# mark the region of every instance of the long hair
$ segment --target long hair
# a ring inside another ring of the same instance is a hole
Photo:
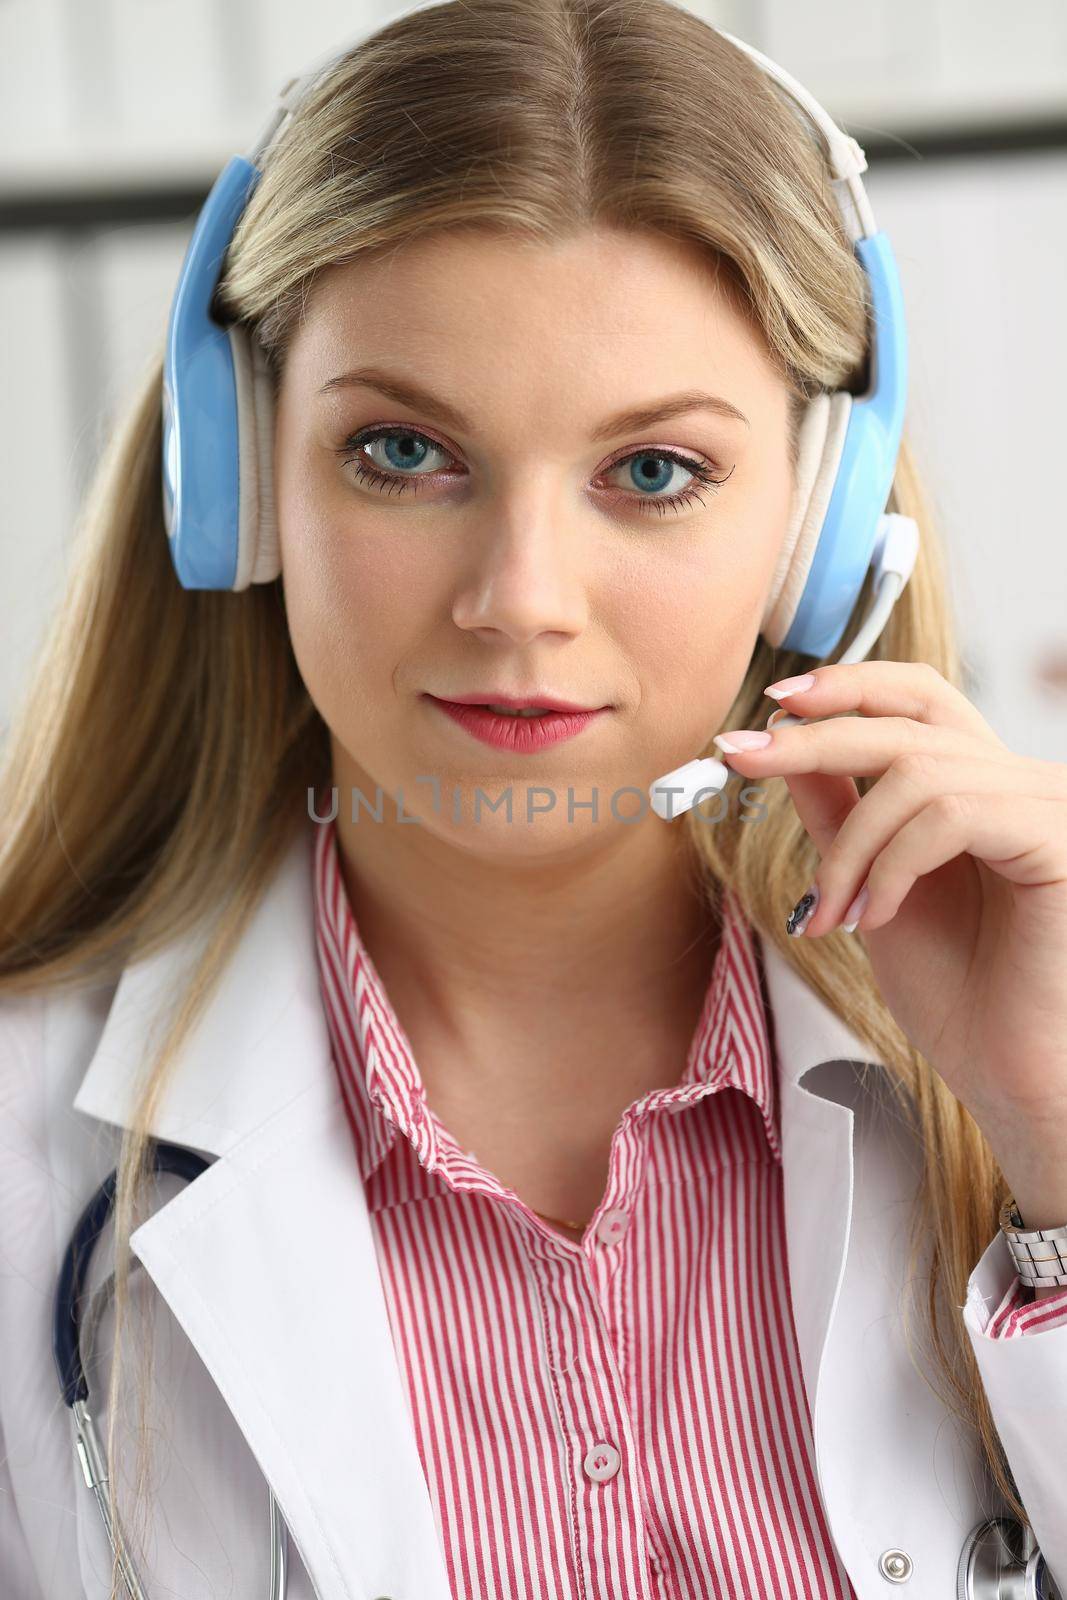
[[[219,310],[258,333],[277,383],[311,286],[325,267],[459,226],[555,243],[594,225],[649,231],[695,243],[726,278],[790,386],[794,420],[806,400],[826,390],[863,387],[866,359],[867,285],[841,220],[818,137],[787,96],[729,41],[671,0],[455,0],[395,20],[334,65],[284,131],[235,231],[216,297]],[[146,1075],[134,1122],[121,1141],[116,1219],[116,1335],[108,1407],[110,1436],[120,1390],[131,1232],[147,1194],[146,1131],[175,1054],[297,828],[307,825],[306,792],[331,780],[328,732],[302,681],[290,642],[281,581],[232,593],[182,590],[170,563],[160,500],[162,334],[135,396],[107,442],[75,529],[65,589],[10,732],[0,779],[0,994],[114,980],[127,958],[150,954],[196,923],[210,933]],[[682,820],[702,882],[733,887],[751,924],[890,1066],[891,1092],[925,1152],[910,1234],[920,1327],[905,1319],[933,1355],[932,1387],[974,1437],[1011,1512],[1027,1520],[990,1414],[961,1313],[969,1273],[995,1231],[1006,1184],[978,1127],[893,1022],[874,984],[863,942],[835,932],[812,945],[785,936],[783,911],[808,885],[819,861],[780,779],[763,785],[766,817],[757,830],[730,816],[710,828],[693,812]],[[961,676],[938,537],[905,439],[890,506],[917,519],[923,537],[918,564],[873,657],[928,662],[957,685]],[[766,683],[812,663],[760,641],[724,727],[754,725]],[[869,579],[837,653],[853,638],[869,594]]]

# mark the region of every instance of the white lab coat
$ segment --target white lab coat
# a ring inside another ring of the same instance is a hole
[[[218,1158],[191,1186],[165,1178],[161,1205],[132,1235],[142,1302],[155,1304],[155,1392],[166,1399],[157,1423],[172,1446],[158,1456],[148,1595],[265,1596],[270,1542],[265,1474],[288,1524],[292,1600],[449,1600],[448,1582],[391,1337],[365,1200],[333,1066],[315,962],[310,830],[294,846],[225,970],[154,1119],[153,1134]],[[859,1084],[854,1063],[871,1057],[856,1037],[761,940],[779,1057],[787,1246],[796,1327],[827,1521],[859,1600],[887,1600],[883,1554],[903,1550],[914,1565],[902,1591],[915,1600],[954,1598],[959,1550],[977,1521],[1004,1509],[952,1417],[908,1359],[900,1314],[909,1206],[920,1167],[912,1139]],[[98,1512],[76,1462],[70,1415],[60,1403],[51,1347],[52,1288],[64,1245],[91,1190],[112,1168],[148,1032],[180,981],[188,943],[125,969],[116,985],[0,1002],[0,1429],[0,1566],[3,1600],[102,1600],[110,1557]],[[995,1342],[981,1328],[1013,1277],[1006,1243],[997,1231],[972,1272],[964,1315],[993,1413],[1051,1573],[1062,1588],[1067,1578],[1067,1327]],[[98,1248],[92,1283],[110,1269],[110,1229]]]

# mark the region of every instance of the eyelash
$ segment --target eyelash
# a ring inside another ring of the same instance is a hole
[[[359,448],[385,437],[411,437],[428,443],[434,448],[450,454],[445,447],[417,429],[379,426],[366,429],[351,435],[337,451],[345,463],[352,462],[359,468],[357,476],[364,478],[380,492],[384,492],[384,485],[402,492],[411,484],[418,486],[418,477],[384,472],[369,462]],[[727,479],[717,479],[705,463],[668,449],[647,449],[633,451],[611,463],[604,471],[609,471],[641,455],[648,455],[677,464],[693,474],[702,486],[716,492]],[[691,486],[685,490],[667,497],[653,498],[626,495],[626,499],[632,499],[641,513],[678,508],[694,500],[705,503],[699,493]]]

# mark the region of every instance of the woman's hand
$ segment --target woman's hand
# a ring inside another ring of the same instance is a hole
[[[1021,1192],[1012,1190],[1028,1227],[1067,1223],[1067,765],[1019,755],[1009,750],[964,695],[928,664],[877,661],[823,666],[786,684],[782,711],[817,720],[803,725],[770,726],[766,747],[731,751],[737,735],[727,732],[716,739],[730,768],[749,778],[782,776],[821,860],[812,889],[817,899],[797,932],[816,938],[856,918],[882,996],[902,1030],[980,1125],[1007,1176],[1007,1161],[1032,1204],[1029,1216]],[[1031,1214],[1042,1198],[1064,1212],[1043,1222]],[[862,799],[851,775],[878,777]],[[848,911],[864,888],[867,901]]]

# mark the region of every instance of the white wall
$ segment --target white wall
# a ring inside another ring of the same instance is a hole
[[[1067,280],[1067,151],[943,163],[921,174],[900,166],[872,174],[869,190],[877,221],[892,239],[903,279],[910,333],[911,377],[908,428],[931,485],[951,560],[950,571],[967,658],[977,679],[971,696],[1003,740],[1021,753],[1059,760],[1067,758],[1067,628],[1067,520],[1063,511],[1064,375],[1067,370]],[[1058,692],[1041,679],[1057,660],[1062,678]]]

